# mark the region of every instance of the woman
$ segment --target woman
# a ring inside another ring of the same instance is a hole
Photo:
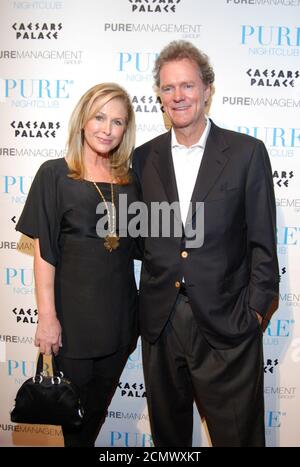
[[[114,83],[105,83],[94,86],[81,97],[71,116],[69,131],[67,158],[47,161],[38,170],[16,229],[34,239],[34,266],[38,313],[38,324],[34,343],[43,354],[58,353],[59,363],[64,374],[79,387],[85,411],[83,427],[79,431],[69,432],[62,426],[66,446],[93,446],[126,361],[136,342],[136,315],[137,295],[133,265],[135,250],[134,240],[125,232],[119,230],[118,220],[119,196],[126,195],[127,205],[137,200],[136,186],[131,179],[129,166],[135,138],[135,125],[134,114],[129,97],[123,89]],[[102,212],[105,216],[105,238],[97,236],[96,224],[103,218],[96,213],[96,207],[102,202]]]

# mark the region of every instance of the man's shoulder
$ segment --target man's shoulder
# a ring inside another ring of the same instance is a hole
[[[146,142],[139,146],[135,149],[135,153],[143,153],[147,154],[151,149],[155,149],[159,147],[161,147],[162,144],[166,144],[170,143],[170,132],[168,131]]]
[[[262,141],[250,135],[218,126],[213,121],[211,131],[212,138],[216,137],[222,139],[230,144],[236,144],[249,145],[251,146],[262,143]]]

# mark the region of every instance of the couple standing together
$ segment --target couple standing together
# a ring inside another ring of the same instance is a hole
[[[179,447],[192,446],[193,402],[197,403],[201,416],[205,417],[213,446],[264,446],[264,412],[262,330],[266,316],[277,300],[279,281],[275,232],[276,218],[271,168],[265,145],[257,139],[217,127],[205,114],[211,96],[214,74],[207,56],[187,41],[173,41],[162,50],[155,63],[154,78],[166,114],[172,125],[171,130],[133,150],[135,138],[134,114],[129,96],[119,85],[111,83],[98,84],[84,94],[73,111],[70,121],[67,157],[42,164],[34,180],[16,230],[34,238],[34,267],[39,318],[35,342],[43,354],[57,353],[62,370],[80,389],[85,411],[84,426],[73,433],[62,426],[65,446],[93,446],[128,357],[135,347],[138,334],[142,336],[143,364],[151,429],[155,446]],[[151,210],[151,203],[179,203],[181,235],[153,236],[137,239],[119,227],[118,214],[120,195],[126,195],[127,206],[140,199]],[[187,225],[194,229],[203,229],[203,245],[192,247],[186,235]],[[106,236],[98,237],[96,226],[99,219],[98,203],[103,205],[106,215]],[[133,265],[133,258],[143,259],[139,295],[136,289]],[[195,225],[198,208],[203,210],[202,225]]]

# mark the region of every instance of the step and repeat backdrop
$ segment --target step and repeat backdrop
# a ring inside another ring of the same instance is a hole
[[[265,369],[266,434],[268,446],[299,446],[300,386],[300,148],[300,0],[82,0],[24,1],[0,0],[0,17],[0,199],[1,203],[0,270],[0,446],[63,446],[60,426],[18,425],[11,423],[9,412],[20,384],[34,374],[37,354],[33,341],[37,319],[33,273],[33,246],[30,239],[15,232],[15,225],[21,212],[33,178],[40,165],[47,160],[64,156],[69,116],[80,96],[91,86],[104,81],[117,81],[129,91],[136,112],[138,145],[166,131],[160,103],[153,89],[152,68],[156,56],[163,46],[175,39],[189,40],[209,55],[216,74],[215,90],[209,116],[219,125],[260,138],[267,146],[272,164],[278,216],[278,250],[280,265],[280,305],[264,335]],[[152,446],[146,402],[141,357],[140,343],[127,363],[97,442],[97,446]],[[210,446],[205,425],[195,410],[194,446]],[[138,280],[139,263],[135,266]]]

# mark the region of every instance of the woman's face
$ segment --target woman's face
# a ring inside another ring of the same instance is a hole
[[[99,108],[95,115],[90,119],[89,119],[84,128],[84,141],[83,148],[85,154],[96,155],[100,155],[104,157],[108,157],[111,151],[117,147],[121,142],[125,132],[126,128],[127,111],[124,102],[118,98],[114,98]],[[96,100],[92,109],[93,114],[94,110],[100,102]]]

